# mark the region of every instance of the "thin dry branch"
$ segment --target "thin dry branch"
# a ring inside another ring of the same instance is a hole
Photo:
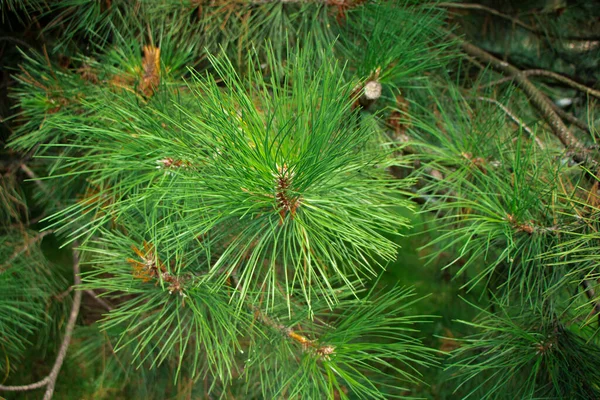
[[[501,12],[495,9],[480,4],[472,3],[464,3],[443,2],[439,3],[432,3],[432,5],[444,8],[465,9],[475,10],[485,12],[506,20],[510,21],[515,25],[519,26],[537,35],[541,35],[552,38],[576,41],[597,41],[599,37],[584,37],[567,35],[559,36],[554,35],[545,30],[541,30],[524,22],[517,18]]]
[[[537,136],[533,130],[512,112],[512,111],[495,99],[480,96],[475,98],[480,101],[490,102],[495,105],[499,108],[512,120],[520,126],[522,130],[526,132],[530,137],[530,138],[534,139],[536,143],[540,149],[545,149],[545,145]]]
[[[506,62],[499,59],[482,49],[464,40],[453,34],[448,34],[451,38],[458,40],[462,48],[466,53],[487,63],[495,69],[514,77],[514,79],[528,96],[530,101],[534,107],[538,109],[542,116],[549,124],[553,132],[558,138],[569,150],[573,152],[573,157],[576,161],[594,165],[597,163],[589,157],[590,150],[575,136],[570,132],[562,120],[553,109],[551,103],[543,93],[517,68]]]
[[[25,172],[25,173],[40,189],[43,192],[47,195],[51,195],[51,193],[47,187],[48,186],[44,185],[34,172],[25,164],[23,162],[20,166],[21,170]]]
[[[441,3],[435,3],[435,5],[444,8],[465,9],[482,11],[510,21],[514,24],[532,32],[536,33],[539,31],[534,27],[525,23],[517,18],[501,12],[492,8],[480,4],[464,3],[453,3],[443,2]]]
[[[7,261],[0,265],[0,272],[9,266],[9,264],[22,254],[28,251],[31,245],[39,241],[49,234],[53,233],[52,229],[47,231],[41,232],[28,241],[22,246],[15,251]]]
[[[110,304],[103,299],[99,297],[97,293],[90,289],[88,289],[84,291],[86,292],[85,293],[89,295],[100,305],[108,311],[111,311],[113,308]]]
[[[552,100],[548,99],[548,101],[554,111],[564,120],[571,123],[580,129],[587,133],[591,133],[589,126],[584,122],[575,117],[574,115],[564,110],[553,102]],[[514,77],[510,76],[509,77],[505,77],[483,85],[479,85],[479,89],[481,89],[497,85],[508,82],[514,81]],[[521,72],[527,76],[529,71],[537,71],[535,70],[525,70]]]
[[[595,97],[600,98],[600,91],[579,83],[575,81],[570,78],[554,72],[546,70],[540,69],[533,69],[529,70],[522,70],[521,73],[527,76],[542,76],[549,77],[566,85],[576,89],[590,95]],[[504,77],[489,83],[479,86],[482,88],[493,86],[508,82],[514,79],[512,77]]]
[[[49,400],[52,398],[57,378],[67,353],[80,308],[82,295],[82,291],[76,291],[74,297],[73,302],[62,343],[59,349],[57,357],[49,374],[43,379],[37,382],[28,385],[10,386],[0,385],[0,391],[26,391],[46,387],[46,389],[43,400]],[[73,251],[73,262],[74,284],[78,285],[82,283],[79,275],[79,253],[75,248]]]
[[[533,69],[522,71],[527,76],[543,76],[551,78],[557,81],[572,87],[587,94],[595,97],[600,98],[600,91],[594,89],[579,83],[569,78],[557,73],[550,71],[542,69]]]
[[[564,120],[571,123],[586,133],[591,134],[591,130],[587,124],[576,117],[572,114],[564,110],[552,102],[551,103],[552,107],[555,112]]]

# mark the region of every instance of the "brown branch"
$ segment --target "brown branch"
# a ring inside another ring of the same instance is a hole
[[[527,24],[523,22],[517,18],[501,12],[489,7],[482,5],[478,4],[466,3],[443,3],[434,3],[434,5],[445,8],[466,9],[476,10],[485,12],[496,16],[510,21],[515,24],[531,32],[538,33],[538,30],[534,27]]]
[[[21,163],[20,166],[21,170],[23,170],[28,177],[39,187],[41,191],[49,197],[52,197],[53,195],[52,191],[42,181],[25,163]],[[59,206],[63,206],[60,200],[56,200],[56,204]]]
[[[75,293],[72,307],[62,343],[55,363],[48,377],[48,385],[45,393],[43,399],[48,400],[52,398],[56,381],[67,352],[80,308],[82,295],[82,291],[76,291]],[[73,250],[73,262],[74,284],[79,286],[81,283],[81,279],[79,275],[79,253],[75,247]],[[73,245],[76,247],[77,243]]]
[[[471,57],[467,55],[465,55],[465,58],[471,63],[477,67],[481,70],[484,71],[487,69],[485,65],[481,64],[478,60],[473,57]]]
[[[482,101],[489,102],[495,105],[501,109],[508,117],[520,126],[522,130],[526,132],[530,137],[530,138],[534,139],[539,148],[544,150],[545,146],[543,143],[536,135],[531,128],[527,125],[519,118],[509,109],[498,101],[494,99],[485,97],[476,97],[476,99]]]
[[[103,299],[99,297],[97,293],[90,289],[86,289],[88,290],[85,290],[85,293],[89,295],[100,305],[108,311],[110,311],[113,309],[112,305],[111,305]]]
[[[551,78],[566,85],[576,89],[587,94],[595,97],[600,98],[600,91],[587,86],[577,82],[570,78],[554,72],[542,69],[531,69],[522,71],[520,72],[526,76],[542,76]],[[505,77],[485,85],[480,86],[482,87],[493,86],[509,81],[513,79],[512,77]]]
[[[506,20],[510,21],[515,25],[519,26],[537,35],[544,35],[548,37],[555,38],[578,41],[596,41],[600,38],[596,37],[564,36],[557,36],[545,31],[541,31],[535,27],[524,22],[517,18],[501,12],[495,9],[483,5],[471,3],[457,3],[443,2],[441,3],[432,3],[432,5],[444,8],[467,9],[475,10],[485,12]]]
[[[15,37],[7,36],[1,36],[0,38],[0,42],[5,41],[12,42],[15,44],[20,45],[24,47],[26,47],[31,50],[32,50],[36,49],[30,44],[21,39]]]
[[[573,152],[575,161],[596,165],[597,163],[589,157],[589,149],[576,137],[570,132],[562,120],[556,113],[552,107],[551,103],[543,93],[533,84],[528,79],[519,69],[506,62],[499,59],[482,49],[450,33],[449,36],[454,39],[458,40],[463,50],[468,54],[478,58],[491,65],[494,69],[512,76],[522,89],[528,96],[531,103],[535,107],[549,124],[553,132],[566,147]]]
[[[12,261],[13,261],[19,256],[29,250],[30,246],[35,243],[41,240],[41,239],[49,234],[53,233],[53,230],[46,230],[48,231],[41,232],[34,237],[30,240],[26,242],[23,246],[16,250],[7,261],[0,266],[0,272],[7,268]]]
[[[504,77],[488,83],[484,84],[478,86],[478,90],[481,89],[490,87],[502,84],[503,83],[509,82],[514,80],[515,79],[511,76],[507,77]],[[526,71],[521,71],[524,72]]]
[[[73,285],[70,285],[68,289],[59,294],[54,296],[55,299],[59,301],[61,301],[71,293],[74,289]]]
[[[47,187],[48,186],[44,185],[34,172],[25,164],[23,162],[20,166],[21,170],[23,170],[28,177],[39,187],[42,192],[43,192],[50,197],[51,193]]]
[[[542,76],[549,77],[555,80],[565,84],[590,95],[595,97],[600,98],[600,91],[588,87],[560,74],[551,71],[540,69],[524,70],[523,73],[528,76]]]
[[[587,124],[576,117],[572,114],[564,110],[553,102],[550,102],[554,111],[564,120],[569,122],[585,132],[591,134],[591,130]]]
[[[0,390],[5,391],[28,391],[46,386],[46,391],[42,400],[49,400],[52,398],[57,378],[65,358],[80,309],[82,295],[82,291],[76,291],[74,297],[72,306],[62,343],[59,349],[57,357],[49,374],[43,379],[37,382],[28,385],[10,386],[0,385]],[[74,248],[73,251],[73,262],[74,284],[78,285],[82,283],[79,275],[79,252]]]
[[[591,133],[589,126],[584,122],[577,118],[572,114],[565,111],[549,99],[548,101],[552,108],[562,119],[571,123],[580,129],[587,133]],[[514,77],[510,76],[511,77],[505,77],[489,83],[479,86],[478,89],[481,89],[501,84],[507,82],[514,81]],[[525,70],[521,72],[527,76],[529,71],[537,71],[535,70]]]

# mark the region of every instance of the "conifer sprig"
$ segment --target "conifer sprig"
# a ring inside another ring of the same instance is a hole
[[[320,286],[329,299],[336,298],[326,280],[333,273],[350,284],[351,276],[373,272],[365,256],[376,255],[388,260],[393,256],[394,246],[378,232],[394,233],[405,221],[392,212],[393,207],[407,205],[395,195],[399,185],[386,178],[382,165],[387,165],[385,147],[366,148],[373,134],[357,124],[349,107],[350,99],[348,87],[341,79],[341,72],[337,67],[324,66],[311,73],[311,59],[301,52],[297,57],[289,57],[293,67],[279,72],[272,57],[270,82],[266,82],[258,75],[254,75],[252,98],[245,93],[245,84],[232,78],[236,75],[232,65],[213,60],[215,68],[226,85],[225,93],[212,82],[199,84],[204,106],[197,123],[224,150],[206,168],[205,186],[209,193],[203,202],[225,218],[239,218],[247,224],[211,269],[211,275],[226,265],[226,276],[234,272],[244,253],[248,260],[238,276],[242,293],[249,289],[246,283],[254,273],[264,250],[273,255],[268,265],[272,275],[280,267],[293,283],[285,289],[290,293],[292,286],[299,285],[309,299],[312,285]],[[354,269],[351,264],[341,265],[340,260],[351,260],[362,268],[364,272]],[[265,280],[268,294],[275,290],[269,283],[273,276]],[[225,212],[226,208],[235,206],[235,212]]]
[[[408,388],[403,386],[417,383],[421,381],[419,368],[436,365],[436,351],[424,347],[413,335],[416,323],[428,321],[428,316],[412,317],[404,314],[416,302],[414,289],[396,287],[384,292],[372,291],[358,301],[349,291],[339,304],[339,308],[331,312],[325,302],[315,306],[315,321],[304,320],[300,314],[290,321],[292,325],[282,325],[273,321],[274,317],[261,315],[259,319],[267,330],[264,336],[256,338],[249,350],[250,356],[246,366],[249,391],[258,390],[264,398],[284,397],[318,398],[403,398]],[[290,353],[295,354],[294,360],[289,358]],[[287,313],[284,307],[280,312]],[[258,375],[258,381],[253,378]]]
[[[156,222],[160,222],[159,234],[178,239],[165,240],[168,246],[187,246],[206,234],[223,248],[210,250],[217,258],[209,262],[208,279],[219,278],[222,284],[235,272],[243,301],[248,292],[255,292],[257,283],[267,295],[267,305],[275,301],[275,280],[284,279],[284,292],[289,293],[300,287],[306,299],[323,295],[333,304],[336,290],[328,281],[333,275],[352,287],[355,277],[375,276],[373,256],[388,261],[394,258],[396,246],[382,233],[395,234],[406,221],[396,213],[396,208],[408,205],[396,194],[406,183],[390,180],[383,167],[390,166],[387,149],[376,142],[367,125],[358,124],[357,115],[350,110],[350,89],[342,80],[343,72],[335,66],[323,66],[311,71],[311,58],[301,51],[289,69],[280,71],[271,56],[270,82],[256,72],[248,84],[237,78],[231,64],[213,59],[213,65],[226,86],[223,90],[213,78],[197,78],[173,97],[166,89],[156,93],[146,107],[140,109],[137,95],[126,92],[102,95],[112,99],[100,107],[93,103],[86,104],[96,116],[93,125],[59,121],[56,128],[66,129],[84,145],[53,145],[75,151],[73,158],[59,151],[62,166],[53,177],[84,176],[93,191],[54,217],[59,225],[75,221],[81,225],[70,234],[91,236],[102,226],[132,217],[145,219],[148,206],[157,211]]]
[[[600,352],[597,344],[584,341],[581,337],[559,321],[556,315],[544,315],[545,311],[539,308],[530,308],[526,304],[521,308],[497,304],[499,311],[494,313],[478,308],[481,314],[476,322],[462,322],[477,329],[478,333],[464,340],[464,344],[454,353],[452,366],[460,383],[457,388],[464,398],[496,399],[509,397],[524,398],[594,398],[600,394],[600,388],[595,377],[595,370]]]
[[[256,53],[249,59],[248,75],[241,78],[227,58],[208,57],[216,76],[193,73],[187,85],[177,85],[162,50],[146,46],[144,56],[130,58],[111,52],[112,67],[93,61],[88,64],[98,79],[87,81],[95,90],[76,104],[86,118],[68,118],[68,110],[46,122],[48,131],[36,133],[66,132],[42,148],[40,159],[54,161],[49,178],[80,185],[79,194],[67,200],[51,219],[55,228],[69,232],[70,239],[84,238],[83,252],[90,256],[82,288],[107,297],[113,306],[100,323],[117,358],[121,352],[128,363],[151,368],[174,365],[174,380],[208,376],[210,389],[232,385],[238,376],[261,376],[263,393],[346,397],[353,393],[363,398],[400,396],[404,385],[419,382],[417,368],[434,365],[433,352],[411,337],[413,318],[397,314],[411,305],[411,291],[397,289],[359,300],[363,286],[381,272],[380,267],[395,257],[397,246],[388,238],[408,223],[397,211],[409,203],[398,194],[408,183],[390,179],[386,168],[396,163],[375,125],[352,109],[352,87],[345,80],[344,71],[335,62],[315,63],[312,53],[297,49],[287,54],[288,66],[280,65],[274,51],[269,51],[265,78]],[[240,357],[278,334],[286,351],[271,359],[269,349],[260,347],[265,359],[260,365]],[[273,332],[273,327],[294,325],[315,326],[314,334]],[[304,360],[283,371],[273,382],[263,372],[297,358]],[[25,147],[32,146],[36,132],[16,139]],[[317,328],[313,319],[321,315],[328,329]],[[115,86],[114,77],[128,74],[138,80],[121,79]],[[323,342],[313,347],[310,337],[320,337]],[[84,77],[64,74],[72,83]],[[369,381],[380,379],[382,388]],[[280,322],[268,323],[274,315]]]

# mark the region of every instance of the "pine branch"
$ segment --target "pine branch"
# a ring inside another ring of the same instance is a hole
[[[319,344],[318,339],[309,339],[305,336],[295,331],[291,328],[285,326],[271,319],[264,313],[260,311],[260,309],[253,307],[255,315],[265,325],[273,328],[281,332],[286,336],[295,342],[301,345],[303,350],[311,349],[316,354],[326,359],[335,352],[335,346]]]
[[[507,116],[521,127],[530,137],[530,138],[534,139],[536,143],[540,149],[545,149],[545,145],[536,135],[529,126],[528,126],[509,109],[498,101],[494,99],[480,96],[475,99],[482,101],[489,102],[495,105],[501,109]]]
[[[600,98],[600,91],[579,83],[575,81],[570,78],[554,72],[546,70],[540,69],[533,69],[529,70],[525,70],[521,71],[523,75],[530,76],[544,76],[552,78],[560,82],[569,86],[592,96]],[[515,78],[511,77],[505,77],[481,86],[481,88],[498,85],[512,80]]]
[[[453,3],[443,2],[441,3],[435,3],[435,5],[444,8],[465,9],[482,11],[510,21],[515,25],[519,26],[527,30],[536,33],[540,32],[534,27],[525,23],[517,18],[501,12],[492,8],[480,4],[466,3]]]
[[[11,256],[4,264],[0,265],[0,272],[4,271],[9,265],[13,261],[22,254],[28,251],[31,245],[39,241],[49,234],[53,233],[53,230],[47,230],[40,233],[27,242],[21,247],[14,252]]]
[[[28,385],[10,386],[0,385],[0,391],[27,391],[43,387],[47,387],[43,399],[48,400],[52,398],[57,378],[65,358],[68,349],[79,312],[81,303],[82,291],[76,291],[74,297],[72,307],[64,334],[63,340],[59,349],[57,357],[51,371],[46,377],[39,381]],[[77,250],[73,248],[73,262],[74,284],[78,285],[82,283],[79,275],[79,254]]]
[[[600,98],[600,91],[586,86],[560,74],[550,71],[541,69],[523,70],[523,74],[527,76],[542,76],[549,77],[555,80],[572,87],[587,94],[595,97]]]
[[[103,299],[99,297],[97,293],[90,289],[86,289],[85,292],[86,293],[92,297],[96,302],[108,311],[111,311],[114,307],[111,305]]]
[[[548,101],[551,105],[552,109],[564,120],[569,122],[576,126],[588,134],[591,133],[589,126],[584,122],[577,118],[572,114],[563,110],[562,108],[557,105],[552,101],[549,98]],[[515,79],[511,76],[512,77],[504,77],[495,81],[480,86],[477,88],[481,89],[497,85],[504,83],[513,81]],[[528,70],[524,70],[523,73],[527,75]]]
[[[37,176],[25,163],[21,163],[20,166],[21,170],[24,171],[27,176],[39,187],[42,192],[48,196],[52,195],[51,191],[48,188]]]
[[[449,34],[450,38],[458,40],[463,50],[470,55],[478,58],[490,64],[494,69],[512,76],[522,89],[529,97],[530,101],[539,111],[549,124],[553,132],[566,147],[574,153],[574,159],[579,162],[583,162],[589,165],[596,166],[597,162],[589,157],[590,150],[575,136],[570,132],[562,120],[553,109],[551,103],[543,93],[517,68],[506,62],[499,59],[482,49],[464,40],[453,34]]]
[[[562,108],[551,102],[552,107],[555,112],[563,119],[571,123],[580,129],[589,134],[591,134],[591,130],[587,124],[576,117],[572,114],[563,110]]]
[[[470,3],[457,3],[444,2],[440,3],[434,3],[433,5],[444,8],[467,9],[482,11],[496,16],[503,19],[510,21],[515,25],[519,26],[535,34],[540,36],[542,35],[550,38],[571,40],[574,41],[595,41],[600,39],[594,36],[590,37],[570,36],[571,35],[563,36],[554,35],[545,30],[540,30],[533,26],[529,25],[517,18],[501,12],[495,9],[480,4]]]
[[[29,49],[33,49],[33,46],[23,40],[20,39],[15,37],[9,36],[1,36],[0,38],[0,42],[5,41],[7,41],[15,43],[18,45],[25,47]]]

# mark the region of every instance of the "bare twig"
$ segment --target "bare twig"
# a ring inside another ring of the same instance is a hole
[[[34,49],[34,47],[28,43],[21,39],[15,37],[7,36],[2,36],[1,38],[0,36],[0,41],[7,41],[15,43],[15,44],[23,46],[28,48],[29,49]]]
[[[523,73],[527,76],[543,76],[548,77],[572,87],[587,94],[595,97],[600,98],[600,91],[594,89],[579,83],[569,78],[557,73],[551,71],[540,69],[524,70]]]
[[[71,285],[68,289],[59,294],[54,296],[54,297],[56,300],[61,301],[71,293],[74,289],[75,288]]]
[[[552,107],[555,112],[564,120],[569,122],[576,126],[580,129],[587,133],[591,133],[589,126],[584,122],[577,118],[572,114],[564,110],[560,107],[552,102],[551,103]]]
[[[487,69],[486,66],[481,63],[476,59],[475,58],[468,55],[465,55],[465,58],[471,63],[477,67],[481,70],[484,71]]]
[[[30,384],[26,385],[12,386],[8,386],[0,385],[0,391],[27,391],[36,389],[41,388],[47,385],[48,383],[48,377],[45,377],[45,378],[37,382]]]
[[[519,69],[506,62],[499,59],[482,49],[466,41],[459,39],[455,34],[449,34],[452,39],[460,40],[461,48],[468,54],[478,58],[488,63],[495,69],[512,76],[522,89],[529,97],[530,102],[535,106],[549,124],[553,132],[566,147],[573,152],[574,159],[579,162],[584,162],[595,166],[596,162],[589,157],[589,149],[576,137],[570,132],[562,120],[553,109],[551,103],[539,89],[533,84],[528,79]]]
[[[478,4],[466,3],[451,3],[443,2],[441,3],[433,3],[437,6],[445,8],[464,9],[476,10],[485,12],[510,21],[519,26],[529,31],[537,33],[538,32],[536,28],[523,22],[517,18],[503,13],[492,8],[482,5]]]
[[[485,84],[480,85],[479,84],[478,89],[481,89],[490,87],[502,84],[507,82],[514,81],[514,78],[511,76],[507,77],[504,77]]]
[[[565,111],[549,99],[548,101],[552,108],[562,119],[571,123],[587,133],[591,133],[589,126],[584,122],[580,120],[570,113]],[[514,77],[510,76],[508,77],[504,77],[486,84],[480,85],[479,88],[480,89],[493,86],[512,81],[514,81]],[[535,70],[525,70],[521,72],[527,76],[529,71],[537,71]]]
[[[22,254],[29,250],[30,246],[35,243],[39,241],[44,237],[54,232],[51,230],[47,230],[39,233],[14,252],[9,259],[4,262],[0,267],[0,272],[9,266],[9,264]]]
[[[65,358],[80,309],[82,295],[82,291],[76,291],[74,297],[72,306],[62,343],[59,349],[57,357],[49,374],[43,379],[37,382],[28,385],[10,386],[0,385],[0,390],[5,391],[26,391],[46,387],[46,391],[42,400],[49,400],[52,398],[57,378]],[[79,253],[75,248],[73,251],[73,262],[74,284],[78,285],[82,283],[79,275]]]
[[[575,81],[570,78],[554,72],[546,70],[540,69],[532,69],[530,70],[524,70],[520,72],[526,76],[543,76],[548,77],[595,97],[600,98],[600,91],[579,83]],[[505,77],[486,84],[480,86],[480,88],[488,87],[498,85],[510,81],[514,79],[513,77]]]
[[[536,143],[540,149],[544,149],[546,147],[543,143],[536,135],[531,128],[527,125],[519,118],[509,109],[498,101],[494,99],[485,97],[476,97],[477,100],[488,102],[492,103],[502,110],[508,117],[520,126],[522,130],[526,132],[530,137],[530,138],[534,139]]]
[[[51,193],[47,187],[48,186],[44,185],[34,172],[25,164],[23,162],[20,166],[20,167],[25,173],[46,195],[51,195]]]
[[[90,289],[86,289],[88,290],[85,290],[85,293],[91,296],[94,300],[108,311],[111,311],[113,308],[110,304],[103,299],[99,297],[97,293]]]
[[[82,291],[76,291],[75,293],[72,307],[62,343],[60,347],[58,355],[54,365],[48,377],[48,385],[43,399],[48,400],[52,398],[56,381],[61,368],[69,346],[71,338],[76,322],[80,307],[82,295]],[[79,275],[79,252],[75,247],[73,250],[73,262],[74,284],[77,285],[81,285],[81,279]],[[77,243],[73,245],[76,247]]]
[[[470,3],[460,3],[443,2],[439,3],[432,3],[432,5],[444,8],[465,9],[475,10],[485,12],[506,20],[510,21],[515,25],[519,26],[537,35],[543,35],[549,37],[577,41],[598,41],[599,37],[586,37],[566,35],[558,37],[546,31],[542,31],[533,26],[526,23],[517,18],[501,12],[497,10],[480,4]]]

